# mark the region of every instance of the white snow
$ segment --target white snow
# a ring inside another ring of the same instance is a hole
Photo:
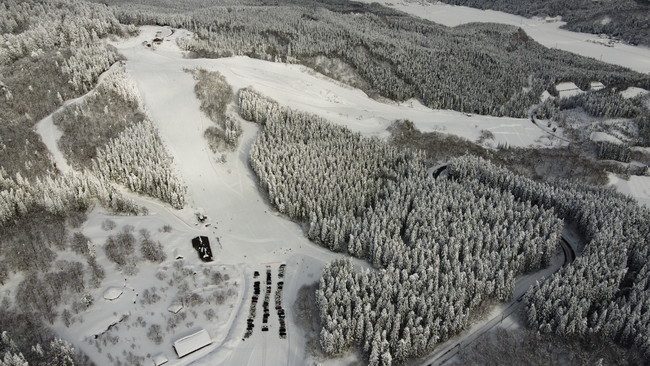
[[[623,90],[620,92],[623,97],[624,98],[629,99],[634,98],[640,96],[644,96],[650,94],[650,91],[646,90],[642,88],[634,87],[628,87],[627,89]]]
[[[612,173],[609,173],[609,184],[615,187],[618,191],[631,197],[637,200],[639,204],[650,208],[650,176],[630,176],[628,180],[623,179]]]
[[[595,142],[607,142],[615,144],[622,144],[623,142],[619,139],[616,137],[611,135],[604,132],[592,132],[590,135],[590,139]]]
[[[377,102],[359,90],[344,86],[302,66],[273,63],[241,57],[213,60],[186,60],[173,41],[178,36],[192,36],[186,31],[173,32],[161,27],[142,27],[142,33],[137,37],[115,44],[127,58],[127,70],[136,83],[148,110],[188,187],[189,204],[184,210],[173,210],[153,200],[130,194],[137,203],[147,207],[150,215],[134,217],[108,215],[101,207],[95,207],[80,230],[96,244],[104,243],[107,237],[126,225],[149,229],[155,240],[161,241],[168,258],[161,264],[144,262],[139,264],[137,276],[127,276],[116,270],[101,249],[97,249],[97,261],[107,269],[102,289],[88,289],[94,299],[100,299],[107,287],[121,288],[124,292],[108,306],[96,304],[74,316],[69,328],[57,320],[55,331],[91,357],[96,364],[109,364],[108,354],[121,355],[131,352],[141,355],[156,355],[162,352],[172,352],[173,334],[186,334],[201,325],[213,343],[183,358],[169,361],[170,365],[242,365],[275,364],[300,365],[309,364],[305,334],[296,324],[291,309],[300,288],[318,280],[324,264],[340,256],[312,243],[306,239],[300,226],[277,214],[265,200],[248,165],[248,152],[259,130],[257,125],[242,121],[243,134],[240,145],[223,164],[211,153],[202,133],[211,123],[201,112],[193,90],[195,81],[183,68],[201,67],[222,72],[234,89],[251,86],[284,105],[316,114],[369,136],[387,137],[386,128],[396,119],[409,118],[422,130],[451,133],[476,141],[483,130],[490,130],[495,136],[495,143],[503,142],[511,146],[549,146],[563,143],[526,119],[469,116],[459,112],[432,110],[414,101],[398,104]],[[254,269],[263,273],[267,263],[271,265],[275,283],[278,263],[287,263],[282,305],[287,309],[287,339],[278,338],[278,315],[271,311],[268,332],[260,332],[261,316],[257,316],[255,329],[250,339],[241,340],[245,331]],[[216,270],[231,277],[225,287],[237,292],[222,304],[206,304],[193,308],[188,306],[175,315],[166,310],[176,301],[176,289],[168,285],[169,276],[179,276],[183,270],[191,292],[208,293],[216,289],[203,274],[204,270]],[[215,263],[202,263],[189,242],[197,234],[211,237]],[[163,342],[158,346],[148,339],[147,331],[152,324],[162,324]],[[156,286],[161,299],[150,305],[141,303],[142,292]],[[143,40],[152,39],[159,30],[161,36],[169,38],[154,50],[141,45]],[[199,206],[212,226],[197,225],[196,214]],[[166,322],[173,316],[188,316],[172,329],[166,329]],[[117,229],[107,232],[100,228],[105,219],[116,221]],[[207,322],[201,313],[210,308],[216,309],[217,318]],[[55,135],[47,146],[54,152],[58,150]],[[367,262],[355,261],[358,267],[368,268]],[[163,225],[172,226],[171,232],[161,232]],[[38,129],[44,135],[53,135],[52,131]],[[93,336],[104,333],[98,340]]]
[[[506,118],[466,114],[449,110],[432,110],[413,100],[402,103],[385,103],[369,98],[363,91],[346,86],[303,66],[269,62],[243,57],[216,59],[184,59],[174,42],[165,42],[154,51],[141,46],[141,41],[137,38],[116,45],[129,60],[127,66],[138,83],[145,99],[163,99],[163,109],[150,108],[153,117],[171,114],[175,122],[187,118],[185,112],[167,107],[173,100],[186,92],[193,93],[194,80],[182,71],[183,67],[200,67],[221,72],[234,89],[252,86],[260,92],[278,101],[281,105],[316,114],[333,122],[370,136],[388,137],[386,129],[396,119],[409,119],[423,132],[442,132],[456,135],[475,141],[479,138],[482,130],[490,130],[495,136],[493,144],[506,144],[510,146],[531,146],[544,147],[562,145],[561,141],[534,126],[528,119]],[[182,125],[174,124],[168,127],[177,129],[162,132],[167,136],[188,141],[190,134],[195,137],[200,135],[190,131]],[[192,116],[198,119],[197,131],[205,129],[211,122],[197,110]],[[143,31],[139,38],[148,39],[156,27],[142,27]],[[198,107],[198,101],[183,99],[180,103]],[[154,79],[156,84],[144,85],[142,77]],[[172,37],[185,37],[187,31],[174,32]]]
[[[605,43],[599,35],[575,32],[559,29],[566,23],[559,21],[549,22],[541,18],[527,18],[493,10],[482,10],[460,6],[453,6],[441,3],[432,3],[424,1],[392,0],[359,0],[368,3],[377,2],[381,4],[412,15],[451,27],[472,22],[488,22],[508,24],[520,27],[534,40],[547,47],[560,49],[596,59],[609,63],[623,66],[642,73],[650,73],[650,48],[609,42]]]
[[[123,291],[121,288],[113,287],[107,288],[103,295],[103,298],[107,300],[113,300],[117,299],[122,295]]]
[[[584,91],[579,88],[575,83],[571,82],[561,82],[563,83],[558,83],[556,86],[556,90],[558,91],[560,99],[561,98],[565,98],[584,93]]]
[[[204,329],[200,329],[200,330],[194,333],[181,338],[174,343],[174,348],[176,352],[179,357],[183,357],[208,345],[213,342],[208,332]]]

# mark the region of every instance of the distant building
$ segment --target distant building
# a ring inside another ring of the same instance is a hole
[[[157,37],[153,39],[153,44],[155,45],[159,45],[164,41],[162,40],[164,39],[160,38]]]
[[[197,332],[182,338],[176,341],[173,346],[179,358],[181,358],[206,346],[212,343],[209,333],[204,329],[202,329]]]

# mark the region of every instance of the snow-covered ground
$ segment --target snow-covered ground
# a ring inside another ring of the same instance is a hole
[[[192,88],[191,79],[184,75],[182,68],[200,67],[221,72],[234,89],[252,86],[260,92],[278,101],[281,105],[316,114],[333,122],[370,136],[388,137],[387,127],[396,119],[409,119],[423,132],[437,131],[464,137],[475,142],[484,130],[492,131],[495,139],[486,141],[486,145],[506,144],[510,146],[531,146],[544,147],[562,145],[562,141],[539,129],[527,119],[505,118],[467,114],[449,110],[432,110],[413,100],[402,103],[385,103],[369,98],[363,91],[343,85],[304,66],[270,62],[242,57],[215,59],[184,59],[175,44],[174,38],[188,36],[186,31],[176,32],[154,51],[141,45],[144,40],[151,39],[160,28],[144,27],[140,36],[118,45],[119,50],[129,59],[128,64],[136,77],[138,73],[168,74],[180,83],[170,90],[160,89],[148,90],[141,84],[143,97],[173,99],[176,94],[181,95],[180,90],[188,91]],[[207,126],[208,120],[200,114],[202,126]],[[166,113],[168,107],[165,112],[150,110],[154,113]]]
[[[634,98],[634,97],[643,96],[650,94],[650,91],[641,88],[635,87],[628,87],[627,89],[623,90],[620,92],[623,97],[627,99]]]
[[[273,365],[277,364],[302,365],[307,363],[305,336],[295,323],[291,309],[300,287],[318,281],[324,264],[339,256],[308,241],[299,226],[274,212],[260,193],[248,164],[248,152],[258,131],[258,126],[242,121],[243,133],[240,145],[223,164],[208,148],[202,132],[212,123],[201,112],[193,90],[195,81],[183,68],[201,67],[221,72],[234,89],[251,86],[282,104],[316,114],[369,136],[387,137],[386,128],[396,119],[411,119],[422,131],[438,131],[455,134],[476,141],[483,130],[490,130],[495,136],[494,144],[502,142],[512,146],[548,146],[562,143],[525,119],[472,116],[457,112],[431,110],[414,101],[400,104],[383,103],[369,98],[362,91],[345,86],[302,66],[273,63],[241,57],[212,60],[185,59],[175,43],[175,37],[189,36],[186,31],[173,31],[162,27],[143,27],[141,36],[114,44],[127,58],[126,68],[137,84],[151,118],[158,128],[188,189],[189,203],[187,208],[177,211],[146,198],[134,196],[137,202],[146,206],[151,214],[141,217],[114,217],[97,207],[81,230],[100,247],[108,235],[127,225],[148,229],[156,240],[161,240],[168,259],[161,264],[146,263],[139,266],[137,276],[124,276],[111,268],[101,288],[91,291],[95,305],[80,314],[69,328],[58,322],[55,330],[99,364],[109,364],[109,353],[121,357],[129,351],[150,359],[162,353],[170,360],[168,365]],[[210,322],[200,314],[195,317],[187,306],[180,310],[188,317],[173,331],[165,331],[161,345],[155,345],[146,335],[149,324],[158,323],[165,328],[170,306],[175,304],[175,288],[167,283],[171,275],[186,272],[191,291],[199,292],[217,290],[214,284],[207,284],[205,268],[227,274],[230,278],[225,285],[237,292],[220,305],[204,304],[198,308],[202,313],[212,307],[219,316]],[[267,264],[271,266],[273,277],[273,296],[276,290],[277,267],[281,263],[287,263],[283,301],[283,306],[287,311],[288,339],[279,339],[277,314],[271,310],[268,332],[261,332],[261,304],[257,310],[253,336],[243,341],[252,293],[253,271],[265,272]],[[177,358],[172,348],[173,342],[204,327],[215,343],[182,359]],[[215,261],[208,264],[200,262],[189,240],[198,234],[207,235],[211,240]],[[47,138],[47,146],[57,156],[57,133],[49,120],[43,120],[37,131]],[[153,304],[141,304],[139,295],[153,286],[159,287],[161,299]],[[93,336],[117,322],[108,334],[106,347],[97,347]],[[153,39],[157,33],[168,39],[154,49],[143,46],[142,41]],[[121,296],[113,300],[103,299],[108,288],[122,288]],[[197,224],[194,214],[200,209],[208,218],[209,226]],[[111,232],[100,228],[106,219],[114,220],[118,227]],[[98,261],[107,268],[112,265],[97,247]],[[171,226],[171,232],[160,231],[165,224]]]
[[[614,186],[618,191],[631,197],[637,200],[639,204],[650,208],[650,176],[630,176],[628,180],[623,179],[612,173],[609,173],[609,184]]]
[[[606,46],[602,39],[598,35],[568,31],[559,28],[565,23],[558,21],[549,21],[541,18],[527,18],[502,12],[490,10],[482,10],[460,6],[453,6],[441,3],[433,3],[424,1],[392,0],[359,0],[368,3],[377,2],[381,4],[421,18],[426,19],[448,26],[455,26],[475,22],[488,22],[508,24],[520,27],[533,39],[546,47],[560,49],[596,59],[609,63],[623,66],[642,73],[650,73],[650,48],[616,43]]]
[[[96,245],[97,261],[107,269],[107,277],[100,288],[88,291],[93,306],[73,316],[69,327],[61,320],[54,324],[57,333],[90,356],[97,364],[111,364],[118,356],[128,364],[136,363],[136,359],[127,359],[128,353],[145,358],[145,363],[152,363],[154,356],[165,355],[171,365],[246,365],[279,364],[302,365],[307,362],[305,336],[295,324],[291,310],[299,289],[319,279],[323,265],[340,256],[308,241],[299,226],[274,212],[259,191],[253,174],[248,165],[248,153],[259,127],[243,120],[243,136],[238,150],[229,154],[227,163],[217,163],[218,157],[209,151],[203,132],[211,122],[201,113],[193,90],[195,81],[183,68],[197,66],[196,61],[183,59],[174,42],[163,44],[155,52],[143,46],[140,38],[126,41],[117,45],[128,58],[127,69],[137,84],[147,108],[188,187],[189,203],[184,210],[173,210],[152,199],[129,194],[138,204],[146,206],[150,214],[140,217],[110,216],[100,206],[91,212],[81,231]],[[128,225],[134,226],[136,238],[140,229],[147,229],[163,246],[168,258],[161,264],[139,262],[137,275],[131,276],[115,270],[115,264],[108,261],[102,248],[108,236]],[[273,299],[277,286],[277,272],[279,263],[286,263],[282,306],[287,310],[287,339],[279,338],[279,316],[272,310],[268,332],[261,332],[261,308],[257,312],[253,335],[244,341],[254,270],[264,273],[267,265],[271,265],[273,276]],[[176,316],[169,310],[178,304],[177,291],[184,278],[189,291],[209,297],[212,292],[232,290],[221,304],[214,302],[183,307]],[[214,343],[181,359],[176,356],[172,343],[202,328],[206,329]],[[38,130],[52,152],[69,170],[57,145],[60,134],[49,117],[40,122]],[[201,263],[189,240],[197,234],[210,237],[215,262]],[[257,85],[254,79],[264,73],[264,65],[250,66],[259,73],[246,76],[235,87]],[[161,325],[162,342],[157,346],[146,334],[152,324]],[[155,287],[159,299],[151,304],[141,302],[144,291]],[[163,36],[172,32],[159,27],[146,27],[141,37],[152,38],[159,31]],[[211,276],[217,271],[230,278],[219,286],[211,282]],[[194,215],[199,210],[209,217],[205,224],[198,224]],[[231,61],[231,75],[248,73],[237,68],[238,60]],[[116,223],[116,228],[107,231],[101,226],[108,218]],[[206,312],[213,309],[217,316],[208,320]],[[169,318],[180,319],[171,329]],[[222,63],[212,69],[228,69]],[[308,74],[307,70],[291,70],[296,73]],[[367,263],[357,262],[360,267],[368,267]],[[162,230],[168,224],[170,232]]]

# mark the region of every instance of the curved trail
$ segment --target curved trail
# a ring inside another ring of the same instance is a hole
[[[508,303],[500,305],[500,310],[492,314],[489,319],[484,320],[474,325],[469,329],[463,332],[458,336],[436,347],[435,351],[428,356],[419,360],[417,360],[412,364],[425,365],[443,365],[455,357],[464,348],[484,335],[492,329],[500,324],[507,318],[522,308],[524,304],[523,297],[528,288],[537,281],[548,277],[559,270],[563,267],[568,265],[575,260],[576,250],[563,233],[559,241],[560,249],[552,261],[550,266],[537,272],[517,278],[513,295],[513,300]],[[564,231],[567,231],[566,225]]]

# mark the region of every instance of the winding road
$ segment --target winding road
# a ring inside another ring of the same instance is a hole
[[[456,356],[461,350],[475,341],[501,323],[507,318],[521,309],[524,305],[523,298],[528,288],[536,282],[548,277],[559,270],[564,266],[568,265],[574,261],[576,257],[576,243],[572,242],[571,235],[567,235],[569,228],[566,224],[559,242],[560,247],[550,266],[540,271],[519,277],[516,281],[511,302],[501,305],[500,309],[490,315],[490,317],[474,325],[460,335],[436,347],[435,351],[429,355],[414,362],[413,364],[431,366],[437,366],[444,365]]]

